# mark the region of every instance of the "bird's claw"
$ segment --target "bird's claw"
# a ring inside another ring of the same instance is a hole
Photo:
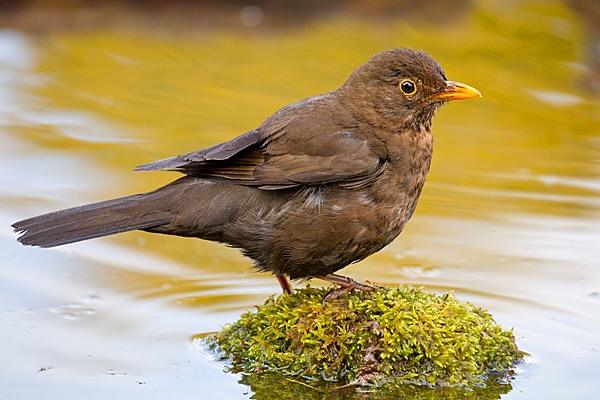
[[[343,276],[334,274],[328,274],[321,276],[315,276],[317,278],[331,282],[340,286],[340,288],[330,291],[325,297],[323,301],[324,304],[328,302],[336,299],[341,296],[356,290],[365,291],[373,291],[382,287],[375,286],[360,282],[354,280],[348,277]]]

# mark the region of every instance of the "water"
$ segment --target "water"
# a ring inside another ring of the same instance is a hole
[[[354,68],[379,51],[401,45],[426,50],[443,65],[449,78],[474,86],[484,94],[482,99],[447,104],[434,119],[436,145],[431,172],[415,215],[400,238],[379,253],[342,271],[346,275],[387,285],[410,284],[438,293],[454,290],[458,298],[488,309],[506,329],[513,327],[520,347],[531,355],[502,399],[596,399],[600,389],[600,104],[595,91],[595,14],[580,11],[593,1],[474,2],[469,6],[448,1],[407,10],[391,4],[391,10],[349,4],[326,10],[287,12],[266,2],[260,15],[235,4],[221,7],[179,6],[166,9],[103,6],[58,9],[59,19],[41,17],[50,9],[33,7],[0,22],[0,114],[0,310],[4,327],[0,332],[0,398],[64,398],[65,391],[79,398],[264,398],[264,394],[222,370],[193,338],[216,330],[280,289],[274,278],[252,272],[248,261],[236,251],[214,243],[135,232],[49,250],[19,246],[9,224],[35,214],[152,189],[175,178],[175,173],[130,173],[136,165],[212,145],[250,130],[284,104],[339,87]],[[344,392],[342,398],[356,398],[355,392]],[[88,15],[105,15],[99,23]]]

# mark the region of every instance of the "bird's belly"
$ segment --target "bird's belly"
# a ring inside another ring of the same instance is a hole
[[[315,189],[305,196],[291,200],[286,206],[286,212],[271,216],[278,221],[270,220],[262,224],[276,227],[271,240],[264,243],[266,247],[257,257],[247,253],[258,262],[259,268],[295,278],[301,278],[332,273],[353,262],[363,259],[384,247],[400,234],[412,212],[412,204],[402,204],[407,200],[400,195],[396,202],[388,203],[377,202],[368,189],[358,191],[336,188],[324,190]]]

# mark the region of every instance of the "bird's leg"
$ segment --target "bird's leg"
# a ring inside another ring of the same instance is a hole
[[[344,276],[333,274],[327,274],[320,276],[313,276],[316,278],[328,281],[341,286],[339,289],[335,289],[331,291],[325,296],[324,303],[331,300],[334,300],[340,296],[351,292],[355,290],[366,291],[375,291],[378,287],[369,285],[361,282],[356,281],[351,278]]]
[[[292,293],[292,289],[290,284],[287,278],[283,275],[276,274],[276,277],[284,293],[290,294]]]

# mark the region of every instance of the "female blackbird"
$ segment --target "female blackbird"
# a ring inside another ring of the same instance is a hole
[[[363,259],[384,247],[398,236],[413,213],[428,172],[433,151],[432,119],[436,110],[448,100],[467,99],[481,96],[477,90],[464,84],[448,81],[442,68],[428,54],[404,48],[397,48],[377,54],[353,72],[343,86],[334,91],[312,97],[284,107],[271,116],[257,128],[229,141],[202,150],[138,166],[136,171],[174,170],[183,173],[184,177],[154,191],[45,214],[14,223],[15,231],[22,234],[17,240],[26,245],[50,247],[133,230],[200,238],[224,243],[237,248],[254,261],[257,270],[273,272],[285,292],[292,290],[288,280],[318,278],[338,284],[341,288],[330,293],[330,299],[355,289],[373,291],[373,287],[333,273],[349,264]]]

